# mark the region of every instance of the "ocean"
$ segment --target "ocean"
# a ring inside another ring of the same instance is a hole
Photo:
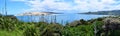
[[[20,21],[29,22],[38,22],[42,21],[50,23],[50,22],[54,22],[59,23],[65,25],[67,23],[73,22],[73,21],[82,19],[86,20],[95,19],[96,18],[108,16],[109,15],[99,15],[85,14],[55,14],[53,15],[38,16],[16,16]]]

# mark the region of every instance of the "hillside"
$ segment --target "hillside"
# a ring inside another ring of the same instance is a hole
[[[102,11],[92,12],[82,13],[78,13],[81,14],[91,14],[102,15],[120,15],[120,10],[114,10],[110,11]]]

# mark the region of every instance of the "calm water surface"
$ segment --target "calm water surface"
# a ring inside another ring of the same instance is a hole
[[[36,22],[43,21],[43,18],[45,22],[55,22],[56,20],[56,22],[64,25],[65,23],[70,22],[77,20],[84,19],[84,20],[88,20],[97,18],[107,16],[109,15],[98,15],[84,14],[55,14],[53,15],[49,15],[42,17],[44,16],[17,16],[17,17],[20,21],[29,22]],[[56,18],[56,19],[55,20],[55,18]]]

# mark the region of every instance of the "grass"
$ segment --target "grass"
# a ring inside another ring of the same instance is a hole
[[[23,31],[19,30],[12,31],[0,30],[0,36],[23,36],[22,33],[23,35]]]

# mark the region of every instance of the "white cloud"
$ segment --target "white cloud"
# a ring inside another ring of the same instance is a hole
[[[78,11],[100,11],[111,10],[115,10],[120,8],[120,4],[115,5],[111,5],[114,4],[118,3],[118,1],[112,0],[74,0],[74,1],[69,3],[64,0],[19,0],[22,1],[30,7],[31,8],[27,10],[30,11],[73,11],[71,10]],[[11,0],[14,1],[20,1],[18,0]],[[72,4],[71,5],[71,3],[72,3]]]
[[[22,2],[26,0],[10,0],[13,1],[20,1],[18,2],[22,1]]]

